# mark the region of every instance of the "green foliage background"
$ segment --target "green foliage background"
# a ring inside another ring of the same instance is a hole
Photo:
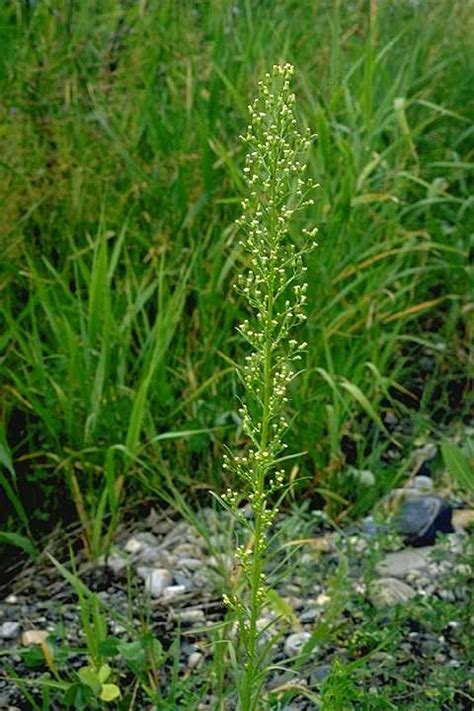
[[[92,519],[116,512],[125,495],[144,491],[141,476],[163,491],[170,480],[183,493],[227,486],[221,468],[223,442],[242,445],[236,413],[240,388],[232,367],[244,349],[234,331],[243,309],[231,286],[245,265],[234,223],[241,195],[243,154],[237,136],[245,130],[248,104],[263,73],[276,61],[296,64],[295,88],[301,120],[320,135],[310,154],[310,174],[322,184],[316,206],[305,215],[304,225],[320,227],[320,249],[309,264],[308,363],[292,394],[290,450],[308,452],[299,465],[302,496],[322,490],[336,508],[358,514],[394,482],[398,470],[381,456],[394,443],[383,421],[389,409],[402,419],[409,410],[412,439],[461,414],[471,324],[469,320],[468,257],[473,228],[473,19],[468,2],[388,2],[179,0],[102,1],[44,0],[35,3],[16,0],[0,7],[1,324],[0,349],[4,528],[37,536],[58,517]],[[377,485],[362,503],[347,472],[347,464],[374,470]],[[421,363],[428,352],[429,374]]]

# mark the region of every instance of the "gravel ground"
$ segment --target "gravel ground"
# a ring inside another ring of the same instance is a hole
[[[338,609],[330,639],[313,653],[310,662],[294,673],[277,671],[269,675],[268,688],[274,690],[296,683],[318,692],[337,660],[346,664],[373,652],[366,662],[367,682],[374,691],[414,669],[418,685],[436,665],[457,671],[469,669],[462,640],[463,624],[461,620],[468,606],[470,569],[466,561],[467,534],[465,529],[472,521],[472,514],[455,512],[455,529],[430,546],[412,547],[377,531],[372,518],[341,532],[333,533],[320,523],[309,526],[307,520],[293,519],[284,531],[282,518],[280,542],[305,541],[298,545],[288,545],[276,551],[268,572],[278,594],[294,612],[290,620],[273,622],[282,635],[272,648],[272,662],[277,664],[296,656],[313,631]],[[119,531],[111,556],[95,565],[78,560],[81,580],[102,599],[108,613],[109,634],[127,640],[130,627],[139,628],[144,609],[148,610],[150,627],[165,649],[171,645],[179,628],[181,636],[180,673],[185,677],[194,674],[199,687],[199,669],[204,667],[210,653],[207,628],[224,619],[225,609],[222,603],[223,576],[232,574],[234,563],[229,544],[229,520],[226,514],[207,509],[201,512],[211,536],[206,542],[190,524],[167,513],[151,513],[141,525]],[[70,585],[47,559],[14,576],[0,603],[0,651],[10,674],[30,679],[45,672],[45,667],[29,668],[28,655],[45,632],[58,647],[84,647],[77,599]],[[0,709],[31,709],[13,682],[0,677]],[[430,620],[431,611],[444,602],[453,611],[441,635]],[[420,615],[396,623],[395,611],[415,604],[426,607],[426,624]],[[385,617],[387,630],[399,623],[396,650],[375,633]],[[297,694],[290,703],[280,708],[300,711],[317,708],[317,703]],[[294,561],[279,579],[278,566],[291,548],[294,552]],[[84,666],[84,654],[72,653],[68,658],[67,670]],[[270,606],[261,617],[262,629],[279,615]],[[459,705],[445,708],[465,708],[472,690],[460,688]],[[196,708],[212,708],[212,697],[204,697]]]

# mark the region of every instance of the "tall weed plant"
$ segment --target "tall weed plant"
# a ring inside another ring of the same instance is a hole
[[[294,329],[306,320],[305,312],[307,284],[303,278],[307,269],[302,260],[311,250],[316,229],[303,229],[303,245],[290,239],[290,226],[297,213],[314,204],[312,194],[316,186],[312,179],[305,176],[305,156],[312,142],[311,132],[298,130],[294,109],[295,96],[289,87],[294,67],[276,65],[260,84],[260,95],[249,108],[251,119],[246,135],[242,139],[248,151],[244,171],[248,193],[242,202],[243,213],[237,224],[244,235],[242,242],[248,261],[248,269],[239,279],[238,288],[253,316],[243,321],[237,330],[251,349],[239,371],[246,392],[239,411],[249,444],[245,452],[225,459],[224,469],[233,469],[240,486],[222,495],[224,502],[249,530],[249,540],[238,548],[237,557],[245,578],[248,595],[245,599],[241,592],[224,597],[237,617],[239,650],[237,678],[240,710],[247,711],[259,708],[261,691],[265,678],[259,640],[262,634],[258,626],[262,609],[267,600],[267,587],[264,569],[267,551],[267,533],[279,509],[271,497],[280,497],[285,487],[285,471],[281,467],[281,455],[286,446],[282,439],[288,427],[286,410],[288,387],[298,373],[306,344],[294,338]],[[247,500],[251,507],[251,519],[238,510],[243,501]]]

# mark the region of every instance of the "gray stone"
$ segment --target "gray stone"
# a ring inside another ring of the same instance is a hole
[[[143,543],[136,538],[132,536],[127,542],[124,547],[125,551],[133,555],[137,555],[141,551],[143,547]]]
[[[202,663],[203,659],[203,654],[200,652],[194,652],[189,655],[187,663],[190,670],[192,670]]]
[[[178,567],[183,568],[189,571],[196,571],[203,567],[203,562],[196,558],[180,558],[177,563]]]
[[[196,552],[196,545],[189,543],[180,543],[174,548],[174,552],[177,556],[181,558],[181,560],[190,559],[194,560]]]
[[[414,477],[413,481],[411,483],[412,487],[418,490],[425,492],[429,492],[433,490],[433,481],[429,476],[419,475]]]
[[[0,638],[4,640],[10,640],[15,639],[18,635],[20,631],[20,623],[13,621],[5,621],[0,627]]]
[[[191,591],[194,587],[192,579],[189,576],[179,572],[174,572],[174,579],[175,583],[184,586],[187,591]]]
[[[267,684],[267,688],[272,691],[277,689],[278,687],[287,685],[295,680],[295,676],[294,672],[290,671],[283,672],[278,672],[273,675],[269,680]]]
[[[427,546],[422,548],[412,549],[408,548],[397,552],[388,553],[382,561],[376,567],[378,574],[385,577],[391,577],[404,578],[415,571],[428,571],[430,563],[430,555],[433,549]]]
[[[419,491],[410,490],[405,495],[398,514],[395,518],[397,530],[402,534],[410,537],[422,534],[433,522],[436,518],[441,508],[441,500],[436,497],[430,496],[423,497]]]
[[[142,567],[141,566],[137,568],[137,574],[145,581],[145,590],[154,597],[159,597],[163,595],[165,589],[169,587],[172,580],[172,574],[168,569],[164,568],[155,568],[157,569]]]
[[[362,521],[362,529],[363,533],[370,537],[375,536],[378,532],[378,527],[375,521],[373,516],[370,515],[365,517]]]
[[[275,633],[275,618],[270,615],[264,615],[257,620],[258,640],[259,645],[263,645],[271,640]]]
[[[320,684],[328,677],[331,672],[331,665],[321,665],[316,667],[315,667],[311,673],[310,678],[310,685],[316,685]]]
[[[287,638],[285,642],[284,647],[285,654],[289,657],[293,657],[298,655],[302,650],[304,646],[312,635],[308,632],[300,632],[292,634]]]
[[[169,585],[163,590],[162,597],[165,599],[172,599],[179,596],[183,595],[186,591],[185,585]]]
[[[123,555],[113,552],[108,557],[106,561],[107,567],[112,571],[115,576],[119,577],[121,574],[127,567],[129,563],[128,556]]]
[[[384,417],[384,423],[387,425],[392,426],[392,427],[397,425],[399,421],[396,415],[393,411],[389,410],[390,411],[387,411]]]
[[[411,488],[405,491],[400,501],[399,509],[393,521],[397,531],[405,538],[405,542],[414,546],[421,546],[432,545],[435,541],[437,533],[453,533],[454,529],[452,525],[452,508],[448,501],[432,495],[424,495],[422,490]]]
[[[416,594],[415,590],[407,584],[397,578],[391,577],[385,577],[372,582],[369,589],[369,596],[371,601],[375,607],[379,608],[387,606],[393,606],[397,604],[404,603],[413,598]]]
[[[138,555],[138,558],[141,563],[146,564],[152,565],[158,562],[163,563],[164,561],[160,560],[160,552],[157,548],[146,543],[143,543],[142,547]]]
[[[194,623],[205,623],[205,615],[203,609],[186,609],[177,613],[177,617],[181,622],[193,624]]]
[[[152,533],[146,532],[141,532],[128,539],[124,547],[124,551],[132,556],[136,560],[146,564],[155,564],[159,556],[158,540]]]
[[[306,623],[310,623],[315,621],[321,617],[321,610],[314,607],[305,609],[302,613],[299,614],[299,620],[302,624]]]

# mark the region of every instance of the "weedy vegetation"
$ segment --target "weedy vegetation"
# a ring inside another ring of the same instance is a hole
[[[243,245],[248,255],[249,268],[238,283],[238,288],[254,313],[253,323],[246,318],[237,330],[253,349],[240,371],[247,396],[239,409],[244,434],[249,438],[250,446],[244,454],[225,458],[224,469],[234,469],[241,486],[222,495],[221,500],[244,524],[249,520],[237,510],[244,497],[251,504],[250,540],[237,549],[237,558],[245,576],[250,600],[243,600],[241,594],[225,595],[225,602],[235,611],[242,653],[234,655],[243,670],[235,669],[239,683],[240,708],[250,710],[258,707],[264,678],[258,647],[259,635],[258,622],[267,597],[264,564],[268,553],[267,538],[269,529],[279,508],[271,503],[271,495],[280,494],[285,486],[285,470],[279,467],[288,457],[280,457],[285,445],[282,438],[289,425],[283,414],[289,385],[296,376],[295,366],[300,363],[306,343],[300,343],[292,336],[295,327],[304,323],[307,285],[303,277],[307,270],[302,258],[312,250],[306,243],[299,247],[289,240],[290,221],[301,211],[315,203],[310,195],[317,186],[304,176],[305,169],[300,161],[311,146],[311,132],[299,133],[293,107],[295,96],[289,88],[293,67],[288,64],[284,66],[276,65],[260,84],[260,96],[249,108],[252,121],[243,140],[247,149],[245,168],[249,196],[242,201],[243,216],[237,222],[245,234]],[[317,231],[303,228],[304,237],[312,239]]]
[[[139,632],[126,620],[127,641],[118,640],[107,630],[108,611],[71,566],[57,563],[79,600],[85,640],[79,671],[67,666],[73,651],[51,639],[29,655],[32,666],[46,663],[48,678],[33,694],[27,679],[16,679],[32,708],[53,709],[59,697],[75,708],[134,708],[145,699],[159,708],[195,708],[212,686],[220,709],[238,702],[243,711],[259,708],[270,657],[257,623],[267,596],[283,610],[264,574],[278,531],[277,510],[297,520],[316,510],[335,528],[367,514],[411,469],[413,443],[438,440],[452,484],[466,491],[472,487],[471,453],[463,438],[467,419],[472,312],[469,275],[472,234],[474,19],[469,3],[423,0],[276,2],[168,0],[71,2],[13,0],[0,6],[0,323],[0,553],[7,566],[20,554],[42,562],[50,533],[63,529],[63,541],[92,562],[107,554],[123,521],[153,505],[173,505],[213,545],[199,511],[216,499],[234,515],[238,563],[235,575],[221,571],[228,612],[224,622],[209,631],[213,659],[186,679],[179,675],[179,638],[165,650],[145,620]],[[358,662],[334,670],[317,697],[323,708],[370,708],[366,651],[397,640],[377,640],[377,622],[366,609],[367,644],[354,643]],[[417,708],[416,689],[397,681],[377,708]],[[334,638],[347,597],[338,598],[306,652]],[[437,710],[454,701],[453,685],[433,672],[430,683]],[[274,708],[291,701],[293,691],[283,690],[264,701]],[[343,581],[343,569],[327,576]],[[319,249],[312,250],[317,224]]]

